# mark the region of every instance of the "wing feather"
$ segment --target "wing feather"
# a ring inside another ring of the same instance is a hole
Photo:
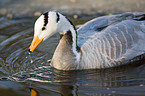
[[[120,62],[122,63],[144,53],[145,51],[145,43],[143,43],[145,40],[145,32],[144,28],[145,26],[145,22],[141,22],[133,20],[125,20],[120,22],[109,26],[104,29],[100,32],[97,32],[90,36],[85,42],[82,46],[81,48],[83,52],[84,53],[88,53],[82,56],[85,58],[89,58],[87,62],[88,62],[89,65],[90,63],[94,64],[94,61],[97,62],[97,67],[100,68],[104,68],[117,65],[118,63],[115,62]]]

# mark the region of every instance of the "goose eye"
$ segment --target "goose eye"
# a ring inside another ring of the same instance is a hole
[[[44,27],[42,27],[42,31],[43,31],[47,28]]]

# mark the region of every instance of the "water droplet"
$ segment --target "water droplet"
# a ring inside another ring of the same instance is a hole
[[[28,49],[28,53],[30,56],[31,52],[30,49]]]
[[[31,58],[31,63],[32,65],[33,61]]]
[[[48,63],[52,62],[51,61],[51,59],[47,60]]]
[[[29,56],[31,53],[32,52],[28,52]]]
[[[31,59],[31,64],[34,62],[31,57],[31,52],[29,48],[28,53],[28,57],[26,56],[27,59],[29,56],[30,61]]]

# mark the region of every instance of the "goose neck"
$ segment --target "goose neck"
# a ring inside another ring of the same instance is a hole
[[[66,36],[68,37],[64,39],[68,39],[65,41],[69,41],[69,45],[71,45],[71,49],[73,52],[76,58],[76,61],[79,62],[80,58],[80,49],[78,45],[77,44],[77,31],[76,31],[74,26],[72,25],[68,31],[66,32],[64,33],[66,34],[61,34],[61,38],[63,38],[63,36],[67,37]]]

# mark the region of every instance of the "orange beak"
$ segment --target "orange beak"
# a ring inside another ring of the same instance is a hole
[[[33,52],[36,48],[43,40],[44,39],[39,39],[39,37],[38,36],[34,36],[33,40],[29,48],[30,48],[30,52]]]

